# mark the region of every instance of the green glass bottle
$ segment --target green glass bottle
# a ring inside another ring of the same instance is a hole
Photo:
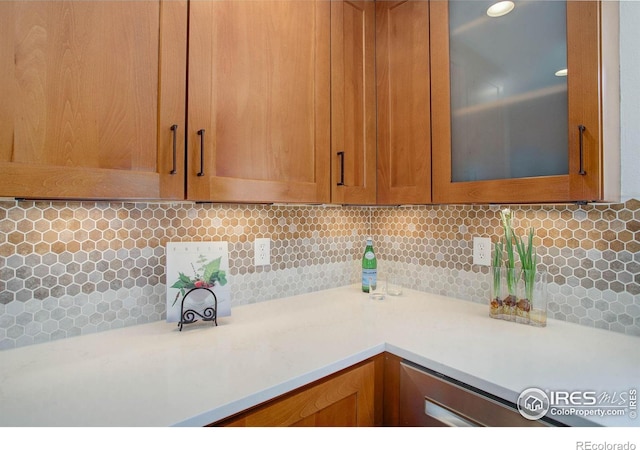
[[[373,247],[372,239],[370,236],[366,241],[366,246],[362,260],[362,291],[368,293],[369,291],[369,286],[372,285],[375,289],[377,281],[377,261]]]

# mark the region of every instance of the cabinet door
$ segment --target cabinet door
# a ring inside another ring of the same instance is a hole
[[[187,198],[192,200],[234,202],[329,202],[330,192],[330,2],[320,1],[193,1],[190,6],[189,57],[189,107]]]
[[[370,361],[351,369],[346,370],[336,375],[307,387],[303,388],[280,399],[242,414],[240,416],[218,424],[228,426],[247,426],[256,427],[279,426],[329,426],[334,427],[357,426],[376,426],[377,417],[375,397],[376,391],[376,361]]]
[[[18,197],[111,199],[116,198],[183,198],[184,180],[182,165],[184,122],[186,31],[186,2],[180,1],[14,1],[2,1],[0,5],[0,150],[0,196]],[[173,167],[174,129],[177,155],[177,167]]]
[[[331,12],[331,61],[332,83],[331,87],[332,105],[331,119],[332,137],[332,202],[344,204],[376,204],[376,121],[375,50],[375,3],[370,1],[333,1]]]
[[[516,3],[515,9],[505,16],[493,18],[487,15],[488,2],[466,1],[436,1],[431,3],[434,199],[435,203],[590,201],[602,198],[600,99],[599,35],[600,5],[594,1]],[[568,77],[555,73],[567,68]]]
[[[376,59],[378,132],[377,199],[379,204],[412,204],[429,203],[431,198],[430,64],[429,59],[429,2],[411,1],[376,1]]]

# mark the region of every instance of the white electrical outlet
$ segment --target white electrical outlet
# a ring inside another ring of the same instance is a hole
[[[484,237],[473,237],[473,264],[478,265],[491,266],[491,239]]]
[[[261,266],[270,265],[270,238],[256,238],[254,245],[254,266]]]

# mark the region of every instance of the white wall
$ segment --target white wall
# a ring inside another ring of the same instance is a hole
[[[640,199],[640,0],[625,0],[620,2],[620,86],[621,96],[620,100],[621,152],[621,192],[622,202],[631,198]]]

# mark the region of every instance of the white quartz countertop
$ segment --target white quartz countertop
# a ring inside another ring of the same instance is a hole
[[[234,308],[231,317],[220,318],[218,328],[206,323],[189,325],[179,332],[175,324],[158,322],[0,352],[0,426],[198,426],[208,424],[352,365],[385,350],[513,402],[524,389],[535,386],[543,390],[587,390],[612,393],[640,388],[640,338],[551,320],[545,329],[488,318],[488,306],[409,290],[401,296],[373,302],[354,285]],[[627,415],[619,417],[590,417],[590,424],[625,426],[640,426],[640,421]],[[569,424],[586,424],[582,419],[564,418]]]

